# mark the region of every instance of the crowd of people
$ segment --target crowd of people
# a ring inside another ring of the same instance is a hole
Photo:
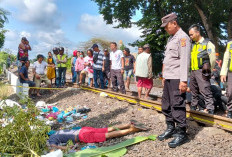
[[[227,82],[227,117],[232,119],[232,62],[231,58],[232,50],[232,41],[228,41],[223,62],[218,58],[219,54],[215,52],[215,46],[209,39],[205,38],[201,35],[201,28],[197,23],[190,26],[188,32],[189,36],[182,30],[178,23],[177,16],[174,12],[162,18],[162,26],[170,36],[167,42],[165,49],[162,72],[163,78],[162,83],[163,87],[162,106],[162,111],[166,118],[167,128],[164,133],[157,137],[160,141],[173,137],[175,138],[169,143],[169,147],[174,148],[185,143],[188,139],[186,132],[187,127],[186,118],[186,92],[191,93],[191,110],[198,110],[210,114],[214,114],[217,105],[212,87],[213,82],[223,88],[223,83]],[[118,49],[116,42],[110,42],[110,53],[108,49],[101,50],[97,44],[93,44],[91,48],[87,50],[86,57],[84,52],[75,50],[71,60],[72,82],[81,85],[87,80],[89,86],[103,89],[111,87],[113,91],[125,94],[130,88],[131,77],[134,75],[137,83],[138,91],[138,96],[140,99],[144,88],[145,90],[145,99],[149,99],[149,94],[153,86],[152,59],[150,50],[150,46],[146,44],[138,48],[138,54],[135,58],[127,47],[122,51]],[[33,72],[34,80],[30,81],[28,77],[28,68],[31,62],[27,59],[28,53],[31,48],[27,40],[24,36],[19,46],[19,58],[20,62],[19,67],[20,83],[28,83],[30,87],[40,87],[41,82],[45,82],[50,88],[52,85],[52,80],[55,79],[55,87],[60,88],[65,87],[66,80],[67,60],[67,55],[65,55],[63,47],[53,49],[53,55],[50,51],[46,62],[43,55],[38,55],[37,60],[33,66]],[[202,101],[206,105],[202,108],[198,106]],[[40,96],[39,90],[36,88],[36,95]],[[47,68],[47,74],[44,73]]]
[[[87,79],[87,84],[91,87],[99,88],[104,89],[112,87],[112,90],[116,92],[120,91],[122,94],[126,94],[126,90],[130,90],[130,83],[132,76],[136,76],[137,85],[140,99],[141,97],[142,88],[146,89],[146,93],[145,97],[147,100],[150,91],[153,86],[152,76],[153,78],[152,69],[152,60],[150,52],[150,48],[148,44],[144,45],[143,47],[139,47],[139,54],[136,58],[130,53],[130,49],[125,47],[123,51],[117,48],[117,42],[111,42],[109,46],[111,51],[109,52],[107,49],[101,50],[97,44],[93,44],[91,48],[86,51],[86,54],[82,51],[74,50],[72,55],[71,62],[72,83],[74,84],[83,85]],[[57,48],[53,48],[53,53],[48,51],[48,56],[46,62],[43,55],[37,55],[37,61],[33,63],[33,81],[28,79],[28,69],[30,65],[30,61],[28,59],[28,51],[31,50],[30,46],[25,46],[29,43],[25,37],[23,37],[21,42],[19,45],[19,54],[18,58],[19,62],[18,68],[19,68],[20,83],[28,83],[30,87],[40,87],[42,81],[49,87],[53,87],[53,83],[57,88],[61,88],[65,87],[66,81],[67,61],[68,59],[66,54],[64,54],[64,47]],[[41,96],[38,89],[34,90],[31,90],[30,95],[36,92],[36,96]],[[22,44],[25,47],[20,48]]]

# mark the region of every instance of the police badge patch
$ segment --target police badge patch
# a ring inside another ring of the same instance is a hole
[[[186,45],[186,38],[182,38],[181,41],[181,47],[185,47]]]
[[[207,52],[210,54],[212,51],[212,49],[208,49]]]

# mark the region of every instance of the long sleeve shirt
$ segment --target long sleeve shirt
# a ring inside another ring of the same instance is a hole
[[[223,62],[220,74],[222,76],[227,76],[229,64],[230,56],[230,52],[229,52],[231,48],[230,47],[231,43],[232,45],[232,41],[231,41],[227,43],[227,47],[225,53],[224,52]]]
[[[175,34],[175,35],[169,37],[166,47],[165,53],[165,57],[163,61],[163,77],[166,79],[180,79],[181,82],[184,82],[188,80],[188,75],[190,63],[190,58],[191,46],[190,39],[186,33],[180,28]]]

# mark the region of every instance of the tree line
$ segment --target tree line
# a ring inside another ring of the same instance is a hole
[[[232,38],[232,0],[93,0],[99,7],[99,13],[103,15],[103,17],[107,24],[112,24],[116,22],[118,23],[117,27],[125,28],[129,28],[136,24],[142,30],[142,34],[141,38],[130,44],[133,46],[140,46],[146,43],[150,44],[153,53],[154,67],[155,73],[160,72],[162,64],[162,60],[164,49],[168,36],[163,29],[160,28],[161,22],[161,18],[169,13],[174,12],[178,15],[178,21],[183,30],[187,32],[189,27],[193,24],[199,24],[202,28],[202,32],[206,38],[207,37],[214,43],[216,48],[216,52],[219,52],[222,58],[225,47],[225,42]],[[142,15],[142,18],[135,22],[131,19],[136,15],[136,11],[140,11]]]

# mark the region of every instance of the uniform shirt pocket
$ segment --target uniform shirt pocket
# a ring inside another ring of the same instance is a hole
[[[179,49],[178,44],[174,43],[173,44],[169,46],[169,51],[170,55],[174,58],[179,58],[179,54],[178,49]]]

